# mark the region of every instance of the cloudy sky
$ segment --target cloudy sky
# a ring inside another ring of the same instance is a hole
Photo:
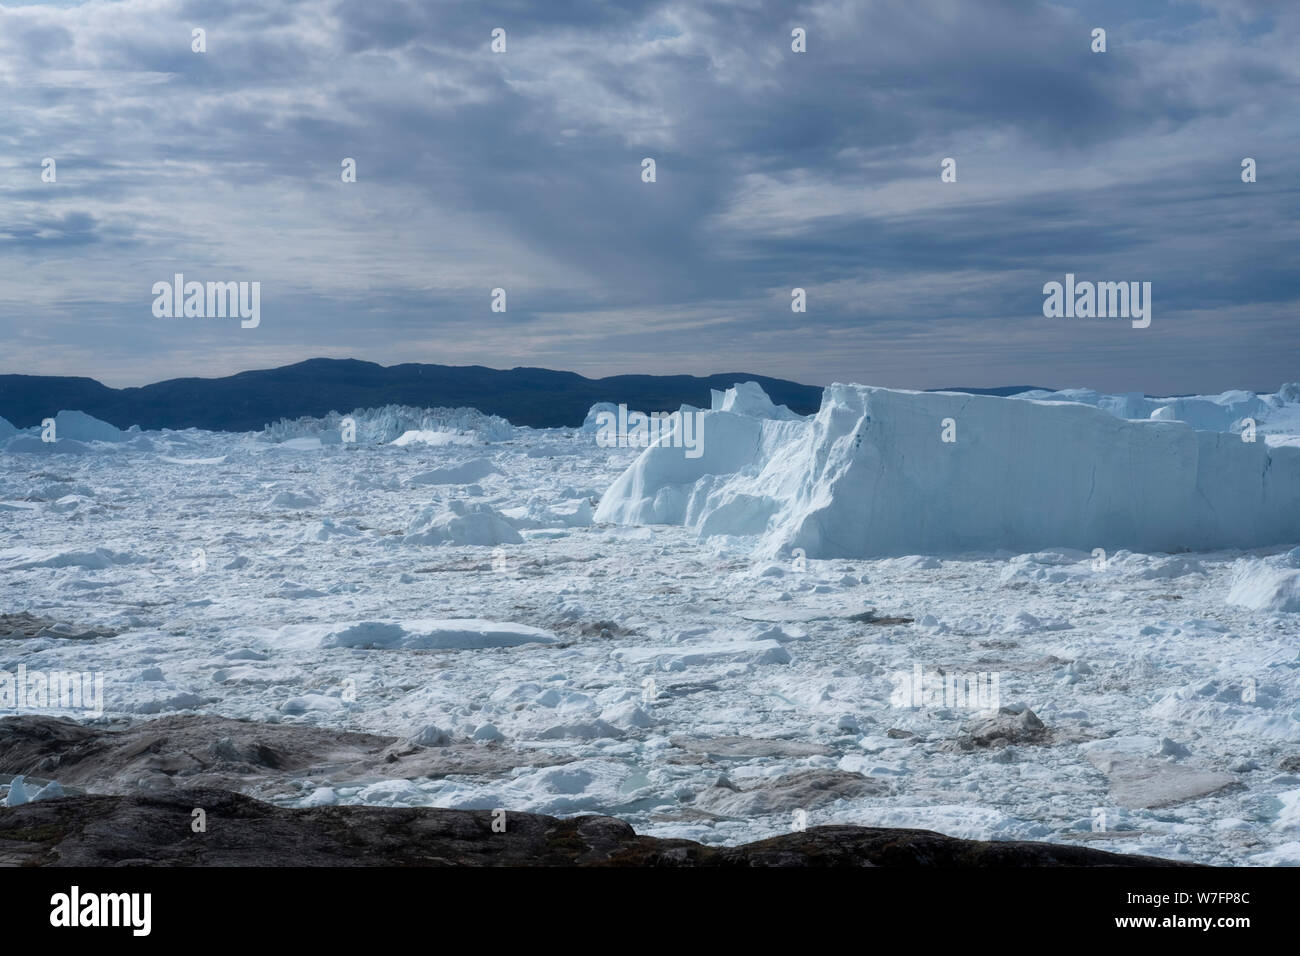
[[[1272,388],[1300,374],[1300,3],[1259,0],[873,0],[810,2],[431,2],[416,0],[0,3],[0,372],[90,375],[113,386],[269,367],[316,356],[568,369],[587,374],[748,371],[822,384],[838,380],[911,387],[1029,384],[1167,393]],[[1153,323],[1043,318],[1043,285],[1070,272],[1082,279],[1152,282]],[[154,318],[152,285],[179,272],[199,281],[261,281],[262,325],[243,330],[237,320]],[[791,313],[791,288],[807,289],[807,313]],[[1258,183],[1241,182],[1242,157],[1258,161]],[[492,288],[507,289],[507,313],[490,311]],[[939,181],[944,157],[957,160],[957,183]],[[1091,52],[1093,27],[1107,29],[1107,53]],[[357,183],[340,181],[344,157],[357,160]],[[642,158],[656,159],[657,182],[641,182]],[[807,53],[791,52],[793,28],[806,29]],[[193,28],[206,30],[207,53],[191,52]],[[57,182],[41,182],[43,158],[56,159]],[[491,52],[493,28],[506,30],[506,53]]]

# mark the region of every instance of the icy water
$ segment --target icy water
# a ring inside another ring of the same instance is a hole
[[[0,668],[103,673],[105,718],[193,710],[260,721],[301,722],[435,741],[437,732],[521,751],[520,764],[506,773],[419,780],[315,780],[283,795],[284,804],[365,803],[615,814],[653,835],[735,844],[807,825],[834,823],[928,828],[967,838],[1084,841],[1101,848],[1222,864],[1300,864],[1300,661],[1295,614],[1249,610],[1224,600],[1241,568],[1280,562],[1282,550],[1175,555],[1110,554],[1103,567],[1085,552],[821,561],[758,561],[747,538],[700,539],[682,527],[592,526],[590,509],[637,453],[596,447],[590,435],[520,429],[511,443],[469,445],[430,435],[405,445],[275,444],[242,435],[150,433],[149,444],[90,446],[85,454],[0,454],[0,609],[70,625],[39,637],[0,639]],[[908,698],[919,672],[978,677],[1011,711],[1033,710],[1045,727],[1010,746],[969,744],[989,700]],[[433,484],[428,472],[455,466],[458,484]],[[875,783],[841,790],[807,782],[858,780]]]

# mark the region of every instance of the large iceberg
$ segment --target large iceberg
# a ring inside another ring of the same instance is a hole
[[[602,522],[685,524],[703,535],[758,535],[760,553],[778,555],[798,548],[816,559],[1007,550],[1026,552],[1055,547],[1172,551],[1255,546],[1300,541],[1300,449],[1243,441],[1241,436],[1162,419],[1127,420],[1091,404],[938,392],[930,393],[838,384],[825,389],[821,409],[812,419],[766,417],[761,402],[716,396],[702,420],[703,455],[690,460],[665,440],[646,449],[605,494],[595,517]]]

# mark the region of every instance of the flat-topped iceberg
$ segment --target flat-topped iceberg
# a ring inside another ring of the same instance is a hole
[[[820,411],[813,418],[777,420],[722,409],[762,407],[753,401],[719,403],[702,417],[703,455],[692,461],[665,443],[647,448],[607,491],[596,514],[597,522],[685,524],[707,535],[759,535],[761,553],[780,554],[799,548],[814,559],[1003,550],[1026,552],[1056,547],[1172,551],[1257,546],[1300,541],[1300,447],[1273,447],[1226,432],[1204,431],[1180,421],[1126,420],[1088,404],[947,393],[929,393],[837,384],[826,389]]]

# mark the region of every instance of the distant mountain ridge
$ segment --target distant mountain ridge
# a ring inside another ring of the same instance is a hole
[[[410,363],[386,367],[361,360],[320,358],[272,369],[248,371],[218,378],[178,378],[139,387],[115,389],[86,377],[0,375],[0,415],[19,427],[32,426],[61,409],[76,409],[123,428],[136,424],[145,429],[196,427],[216,431],[252,431],[274,421],[394,404],[421,407],[472,407],[532,427],[572,427],[581,424],[591,404],[605,400],[644,410],[676,409],[684,403],[709,407],[711,388],[723,389],[743,380],[757,381],[774,400],[804,414],[819,408],[822,388],[746,373],[723,373],[705,377],[687,376],[623,375],[591,380],[575,373],[536,368],[493,369],[481,366],[448,366]]]
[[[360,360],[317,358],[278,368],[248,371],[218,378],[178,378],[138,387],[115,389],[86,377],[0,375],[0,415],[19,427],[29,427],[62,409],[79,410],[124,429],[135,424],[145,429],[196,427],[216,431],[253,431],[279,420],[395,404],[419,407],[471,407],[506,418],[514,424],[536,427],[574,427],[581,424],[590,406],[603,400],[646,411],[676,409],[684,403],[708,408],[711,389],[725,389],[740,381],[757,381],[774,401],[804,415],[819,409],[823,388],[749,373],[722,373],[706,376],[619,375],[592,380],[576,373],[524,367],[502,370],[478,366],[449,366],[412,363],[386,366]],[[1029,386],[998,389],[960,389],[1011,395]]]

